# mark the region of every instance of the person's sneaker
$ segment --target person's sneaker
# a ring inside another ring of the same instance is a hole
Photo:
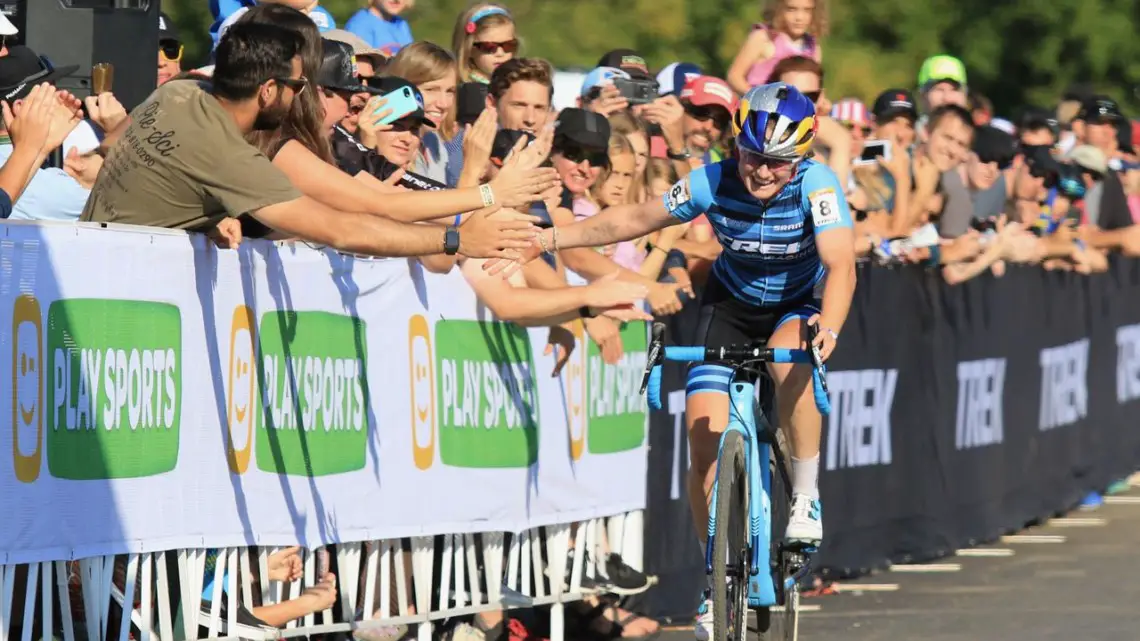
[[[822,540],[823,532],[820,501],[805,494],[796,494],[793,498],[789,519],[785,534],[785,543],[806,545],[818,547]]]
[[[650,587],[650,582],[644,574],[632,568],[623,561],[620,555],[610,553],[605,563],[605,574],[609,581],[607,587],[609,591],[620,596],[630,596],[644,592]]]
[[[697,610],[697,614],[694,625],[694,634],[696,641],[709,641],[712,637],[714,633],[714,617],[711,590],[707,589],[702,592],[701,599],[701,603]]]

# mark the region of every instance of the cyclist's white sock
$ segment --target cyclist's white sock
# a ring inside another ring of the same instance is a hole
[[[819,499],[818,480],[819,463],[820,459],[818,453],[815,457],[804,459],[792,458],[792,470],[791,470],[793,493],[807,495],[814,499]]]

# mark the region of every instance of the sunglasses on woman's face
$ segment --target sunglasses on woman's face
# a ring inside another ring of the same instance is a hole
[[[502,42],[486,41],[475,41],[472,46],[478,51],[485,54],[494,54],[501,48],[506,54],[512,54],[516,53],[519,47],[519,42],[516,38]]]
[[[822,93],[822,90],[817,90],[815,91],[805,92],[801,92],[802,94],[814,103],[818,102],[819,99]]]
[[[779,171],[789,167],[795,162],[790,160],[774,158],[755,153],[747,150],[741,149],[741,159],[748,164],[767,167],[773,171]]]
[[[395,133],[411,133],[418,137],[422,130],[422,121],[411,119],[406,120],[398,120],[392,123],[390,132]]]
[[[865,137],[871,135],[871,127],[864,125],[857,125],[853,123],[843,123],[844,127],[850,131],[860,130]]]
[[[567,145],[562,147],[557,151],[567,160],[575,164],[579,164],[584,161],[588,162],[592,167],[604,167],[608,166],[609,159],[606,151],[583,147],[575,145]]]
[[[171,62],[177,62],[182,59],[184,51],[184,46],[179,42],[175,40],[164,40],[160,42],[160,53],[164,60]]]
[[[278,77],[273,78],[273,80],[290,89],[298,96],[304,92],[308,84],[307,77],[301,76],[300,78]]]

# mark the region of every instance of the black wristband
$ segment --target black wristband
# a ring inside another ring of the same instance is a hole
[[[597,316],[592,310],[590,306],[586,305],[579,308],[579,313],[582,318],[593,318]]]
[[[680,161],[689,160],[692,156],[691,152],[687,147],[678,153],[673,153],[672,151],[667,149],[667,157],[671,160]]]

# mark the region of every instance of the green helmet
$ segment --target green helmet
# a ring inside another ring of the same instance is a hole
[[[921,89],[926,89],[929,85],[942,81],[949,81],[954,82],[964,87],[968,84],[965,66],[959,59],[952,56],[940,54],[932,56],[925,60],[920,69],[918,76],[918,84]]]

